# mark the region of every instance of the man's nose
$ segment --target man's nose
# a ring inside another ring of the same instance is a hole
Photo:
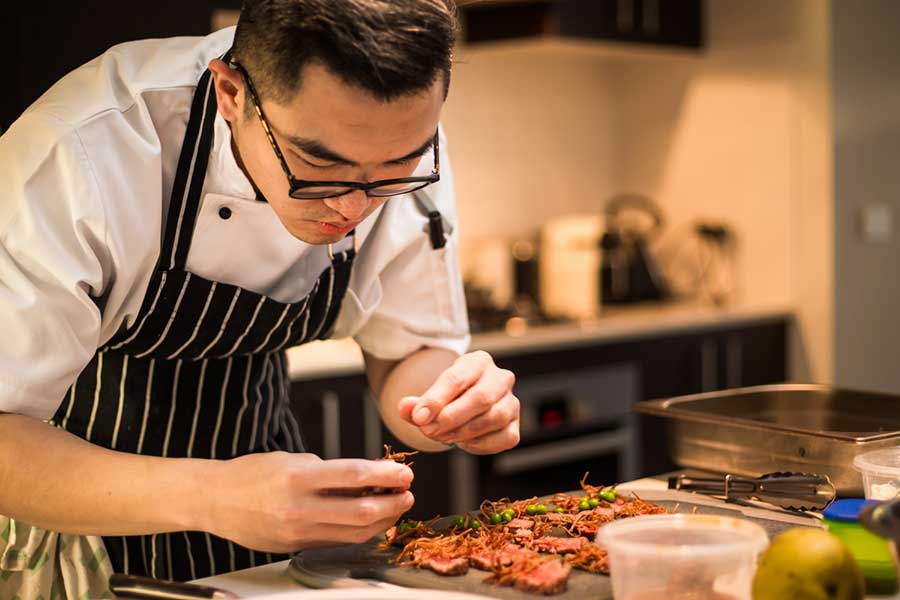
[[[352,192],[335,198],[324,199],[326,206],[340,213],[346,219],[352,221],[359,219],[365,212],[369,205],[370,200],[366,193],[361,190],[356,190]]]

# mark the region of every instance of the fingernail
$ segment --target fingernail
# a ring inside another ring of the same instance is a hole
[[[406,492],[404,500],[404,505],[407,509],[412,507],[414,503],[414,498],[411,492]]]
[[[409,486],[408,485],[413,481],[414,475],[411,469],[407,468],[401,472],[399,477],[401,484]]]
[[[426,407],[418,407],[413,413],[413,419],[419,426],[424,425],[431,421],[431,411]]]

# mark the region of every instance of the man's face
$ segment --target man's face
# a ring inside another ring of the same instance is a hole
[[[313,64],[304,68],[301,87],[288,104],[263,99],[262,109],[274,136],[294,177],[301,180],[366,182],[412,176],[424,152],[431,159],[430,142],[436,130],[444,97],[443,81],[441,77],[428,89],[418,94],[384,102],[364,91],[347,85],[324,67]],[[283,224],[292,235],[310,244],[325,244],[339,241],[384,202],[386,198],[369,198],[362,190],[323,200],[303,200],[290,198],[288,180],[255,112],[245,84],[235,96],[236,110],[231,119],[233,139],[242,166],[268,201]]]

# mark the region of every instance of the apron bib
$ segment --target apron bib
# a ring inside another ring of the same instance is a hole
[[[101,347],[76,380],[50,423],[94,444],[119,451],[155,456],[226,459],[250,453],[276,451],[305,452],[300,426],[290,408],[290,386],[284,349],[329,336],[347,288],[355,255],[355,245],[339,253],[329,248],[332,263],[318,278],[308,296],[295,303],[283,303],[236,286],[204,279],[185,270],[213,136],[213,125],[217,107],[211,73],[206,70],[196,89],[176,175],[159,260],[135,323]],[[258,552],[204,532],[178,532],[149,535],[102,538],[56,534],[0,517],[0,567],[0,600],[17,594],[21,599],[99,597],[107,595],[109,573],[117,572],[178,580],[195,579],[281,560],[287,556]]]

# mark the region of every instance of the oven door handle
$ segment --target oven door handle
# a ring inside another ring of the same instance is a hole
[[[493,462],[493,471],[499,475],[512,475],[544,467],[549,467],[613,452],[627,452],[631,444],[634,433],[630,427],[623,427],[612,431],[588,435],[509,450],[497,456]]]

